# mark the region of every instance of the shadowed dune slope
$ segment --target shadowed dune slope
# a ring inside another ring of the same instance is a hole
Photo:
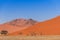
[[[20,31],[29,27],[36,24],[38,22],[32,19],[17,19],[3,24],[1,25],[0,26],[0,31],[4,30],[8,31],[8,34],[13,33],[19,31]]]

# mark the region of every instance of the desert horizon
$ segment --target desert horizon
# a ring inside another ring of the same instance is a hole
[[[31,35],[30,36],[36,35],[40,36],[38,35],[60,35],[60,31],[59,33],[60,29],[59,25],[60,23],[59,24],[60,20],[60,16],[57,16],[57,17],[49,19],[50,20],[46,20],[42,22],[39,22],[35,20],[31,19],[16,19],[9,22],[4,23],[0,25],[0,32],[4,31],[4,30],[8,32],[7,34],[10,35],[26,35],[24,36],[29,35],[27,36]],[[41,28],[41,26],[42,26],[42,27]],[[57,28],[57,26],[58,26],[58,27]]]

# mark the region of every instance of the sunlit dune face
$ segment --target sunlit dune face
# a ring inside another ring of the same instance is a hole
[[[36,33],[38,35],[60,35],[60,15],[59,17],[53,18],[53,19],[42,22],[38,23],[37,24],[27,28],[28,29],[23,29],[25,30],[15,32],[15,35],[19,35],[19,32],[22,32],[24,36],[25,35],[31,35],[31,33]],[[13,32],[12,35],[14,34]]]

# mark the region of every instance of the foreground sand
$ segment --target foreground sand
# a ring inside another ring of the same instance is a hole
[[[60,36],[56,35],[58,36],[0,36],[0,40],[60,40]]]

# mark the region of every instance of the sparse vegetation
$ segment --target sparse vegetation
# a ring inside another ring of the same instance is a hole
[[[34,31],[33,33],[32,31],[31,36],[36,36],[37,35]]]
[[[18,34],[22,35],[24,33],[21,32]]]
[[[8,31],[4,30],[2,30],[1,33],[1,35],[7,35],[8,33]]]

